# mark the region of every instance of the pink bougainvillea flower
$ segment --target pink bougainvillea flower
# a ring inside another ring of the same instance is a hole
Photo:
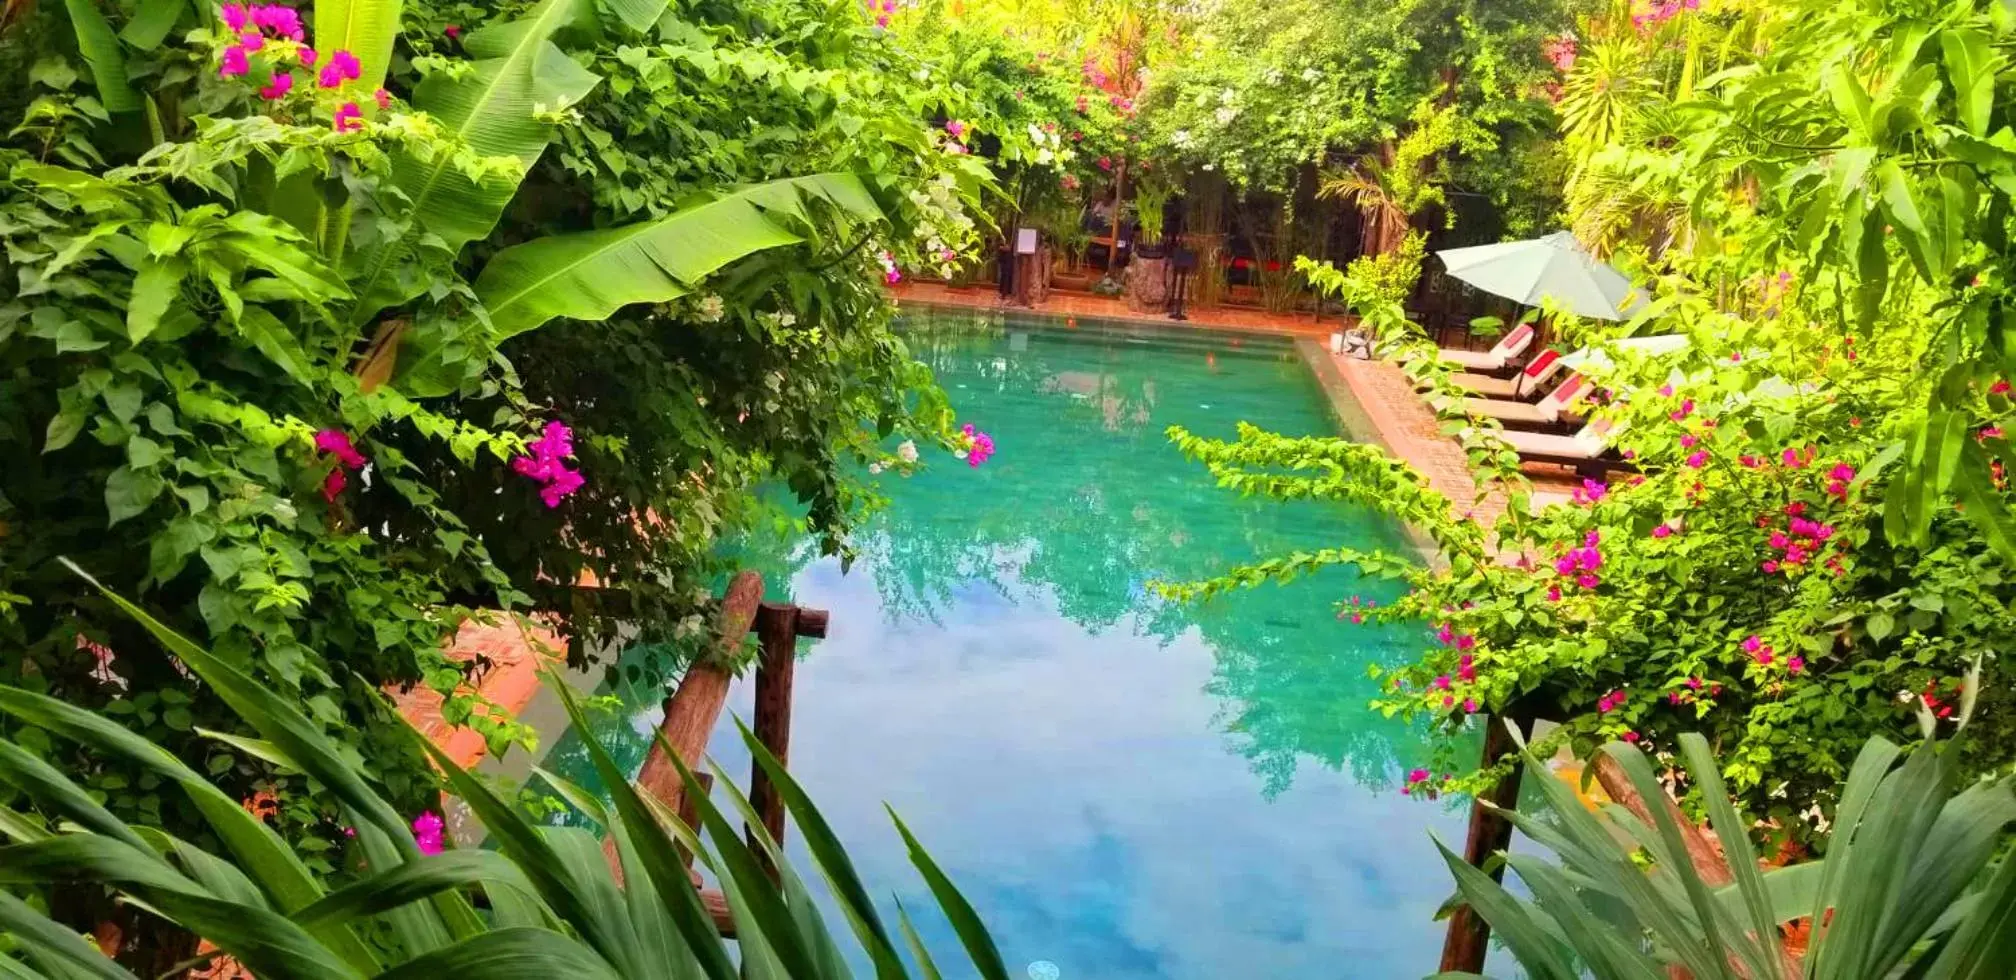
[[[1699,441],[1698,437],[1690,433],[1682,436],[1680,440],[1680,445],[1684,448],[1693,448]]]
[[[550,420],[544,427],[540,437],[527,445],[530,455],[513,458],[511,465],[514,471],[542,485],[540,499],[549,509],[558,507],[561,501],[585,485],[585,479],[580,472],[569,467],[563,460],[574,453],[571,429],[559,420]]]
[[[1467,713],[1476,713],[1479,709],[1479,703],[1473,698],[1466,698],[1463,703],[1463,710]]]
[[[1787,658],[1786,665],[1789,673],[1794,674],[1800,673],[1803,669],[1804,665],[1804,661],[1802,657],[1795,655]]]
[[[1411,794],[1416,787],[1428,783],[1432,777],[1428,769],[1420,768],[1415,768],[1408,773],[1402,790],[1403,794]]]
[[[1697,450],[1686,458],[1685,462],[1688,467],[1692,468],[1699,469],[1705,466],[1709,460],[1709,453],[1705,450]]]
[[[1781,452],[1781,460],[1783,465],[1790,468],[1803,468],[1804,463],[1800,455],[1795,449],[1787,448]]]
[[[347,433],[336,429],[322,429],[314,435],[314,443],[318,451],[328,453],[336,457],[341,465],[350,469],[360,469],[368,464],[368,459],[355,449],[351,439]]]
[[[1672,528],[1664,522],[1653,527],[1650,533],[1653,538],[1663,539],[1669,537],[1673,532]]]
[[[955,139],[963,140],[967,131],[967,126],[964,122],[957,120],[949,120],[945,126],[946,132]]]
[[[1695,403],[1690,399],[1684,399],[1678,410],[1671,413],[1670,418],[1675,422],[1683,420],[1692,414],[1695,409]]]
[[[290,73],[276,73],[268,84],[260,88],[259,93],[262,97],[268,100],[277,100],[285,96],[292,89],[294,82],[294,76]]]
[[[1466,651],[1474,648],[1476,641],[1474,635],[1466,634],[1457,637],[1456,644],[1457,649]]]
[[[226,3],[220,9],[220,17],[228,29],[234,33],[242,32],[250,21],[250,12],[246,6],[238,3]]]
[[[223,51],[220,59],[219,76],[225,78],[238,77],[247,74],[249,70],[248,52],[241,46],[233,45]]]
[[[1621,735],[1624,742],[1635,744],[1640,740],[1640,735],[1634,731],[1628,730]]]
[[[877,14],[874,22],[876,27],[885,29],[889,26],[891,19],[887,13]]]
[[[977,430],[973,424],[967,423],[962,428],[962,432],[970,442],[970,447],[967,452],[968,467],[977,468],[995,453],[995,444],[991,437],[983,431]]]
[[[263,35],[257,32],[246,32],[239,37],[239,46],[248,52],[258,51],[262,48],[265,40]]]
[[[264,5],[255,5],[250,8],[250,19],[255,26],[275,36],[300,41],[306,37],[297,10],[280,4]]]
[[[300,63],[305,67],[314,67],[319,56],[316,50],[311,47],[304,46],[299,49],[298,54]]]
[[[2011,383],[2005,379],[1998,379],[1988,388],[1988,393],[1992,395],[2005,395],[2011,392]]]
[[[1748,653],[1755,653],[1762,649],[1764,645],[1760,637],[1755,634],[1751,634],[1740,644],[1743,650]]]
[[[327,61],[320,70],[317,83],[323,88],[332,89],[342,86],[346,81],[358,79],[361,75],[361,64],[352,52],[340,48],[330,54]]]
[[[1779,570],[1780,566],[1777,561],[1767,560],[1761,563],[1760,567],[1763,572],[1767,574],[1776,574]]]
[[[1452,686],[1452,681],[1449,675],[1444,674],[1437,677],[1434,681],[1435,688],[1441,690],[1450,690]]]
[[[391,105],[391,95],[385,88],[378,88],[373,92],[373,97],[381,111],[389,110]]]
[[[1697,677],[1691,677],[1686,681],[1687,685],[1690,689],[1697,690],[1701,689],[1703,683],[1701,679]]]
[[[348,481],[344,471],[340,466],[331,470],[325,477],[321,491],[326,501],[333,503],[346,487]]]
[[[361,110],[355,102],[346,102],[337,109],[332,120],[333,128],[339,133],[355,131],[362,127]]]
[[[1436,634],[1437,641],[1445,646],[1453,643],[1455,635],[1452,628],[1446,624],[1439,627]]]
[[[1671,397],[1674,393],[1674,389],[1670,383],[1662,386],[1658,389],[1658,394],[1663,397]]]
[[[1559,585],[1550,587],[1547,594],[1548,601],[1553,602],[1559,602],[1562,598],[1562,593]]]
[[[415,818],[412,825],[416,846],[425,855],[431,856],[441,854],[445,848],[442,833],[444,826],[442,819],[431,811],[427,811]]]
[[[454,24],[447,24],[443,30],[444,35],[451,40],[459,39],[462,29],[460,25]]]
[[[1581,588],[1593,590],[1599,586],[1600,582],[1599,576],[1593,573],[1585,572],[1578,577],[1577,583]]]

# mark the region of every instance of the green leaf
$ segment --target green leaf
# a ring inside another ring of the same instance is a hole
[[[44,453],[59,450],[69,445],[83,430],[88,419],[87,413],[83,406],[70,406],[63,409],[50,419],[45,432]]]
[[[368,91],[382,87],[386,72],[390,65],[393,45],[399,30],[402,4],[401,0],[319,0],[314,6],[313,41],[321,51],[349,50],[358,60],[361,74],[354,84],[361,90]]]
[[[376,914],[468,885],[494,881],[529,890],[531,884],[516,864],[497,852],[480,849],[452,850],[402,864],[341,889],[292,914],[292,919],[305,926],[345,923],[361,916]]]
[[[1865,142],[1871,140],[1872,114],[1871,100],[1865,85],[1855,78],[1849,65],[1845,62],[1838,62],[1826,73],[1825,82],[1828,93],[1836,108]]]
[[[1974,137],[1984,137],[1988,134],[1993,109],[1999,58],[1995,56],[1988,38],[1978,30],[1966,27],[1950,27],[1938,32],[1948,78],[1951,84],[1961,125]]]
[[[297,382],[305,386],[314,384],[308,356],[300,347],[285,325],[265,307],[254,305],[245,308],[236,325],[240,335]]]
[[[187,7],[187,0],[141,0],[137,9],[120,33],[121,40],[143,51],[153,50],[160,45]]]
[[[554,316],[598,321],[627,304],[662,302],[683,295],[695,283],[729,263],[760,250],[802,242],[800,233],[777,219],[782,216],[806,223],[805,199],[827,201],[849,219],[879,220],[881,212],[856,178],[841,173],[782,179],[745,188],[653,221],[598,231],[548,237],[503,250],[487,264],[475,285],[500,336],[507,337],[535,328]]]
[[[1008,975],[998,949],[976,912],[892,809],[887,810],[906,844],[911,861],[923,876],[934,897],[966,949],[972,962],[984,980],[1008,980]]]
[[[110,473],[105,486],[105,501],[108,512],[108,526],[116,525],[124,520],[142,513],[165,488],[164,480],[156,472],[135,470],[128,466],[122,466]]]
[[[1966,444],[1956,487],[1965,515],[1981,532],[1984,539],[2005,562],[2016,564],[2016,523],[2012,523],[2010,509],[1995,486],[1993,475],[1984,448],[1971,441]]]
[[[121,968],[97,948],[69,929],[36,912],[18,897],[6,891],[0,891],[0,931],[41,958],[60,965],[64,977],[88,977],[103,980],[135,980],[134,975]]]
[[[1936,266],[1927,233],[1927,226],[1907,176],[1894,158],[1877,165],[1875,176],[1882,192],[1885,207],[1895,231],[1923,277],[1931,281]]]
[[[149,257],[144,259],[135,277],[127,311],[128,340],[136,345],[144,340],[159,326],[162,316],[179,294],[180,283],[188,271],[186,262],[177,256],[164,259]]]
[[[543,0],[525,19],[483,27],[464,37],[465,48],[476,61],[468,72],[452,78],[448,73],[433,73],[417,85],[411,102],[441,125],[444,139],[486,157],[511,157],[529,170],[552,139],[553,127],[534,118],[535,105],[562,106],[578,102],[601,81],[548,41],[553,33],[573,20],[580,0]],[[413,226],[404,234],[352,255],[356,302],[346,319],[353,324],[367,322],[377,311],[418,294],[423,284],[399,285],[399,269],[419,235],[432,233],[450,252],[489,234],[515,193],[520,178],[498,175],[473,180],[458,164],[453,153],[400,153],[393,155],[393,181],[412,203]]]
[[[610,964],[581,943],[555,931],[529,928],[506,928],[483,934],[416,958],[379,975],[379,980],[441,980],[445,977],[463,976],[485,980],[624,980]]]
[[[142,106],[129,81],[123,53],[118,41],[105,17],[92,0],[64,0],[64,5],[69,15],[79,51],[87,63],[99,94],[99,101],[107,111],[115,113],[136,111]]]

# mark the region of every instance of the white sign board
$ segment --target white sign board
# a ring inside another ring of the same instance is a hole
[[[1038,232],[1035,228],[1019,228],[1017,233],[1015,253],[1025,255],[1033,255],[1037,252]]]

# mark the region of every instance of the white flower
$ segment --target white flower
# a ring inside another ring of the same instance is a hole
[[[1281,71],[1277,68],[1271,68],[1262,76],[1267,85],[1278,85],[1281,81],[1283,76]]]
[[[905,463],[915,464],[919,457],[919,451],[914,441],[906,440],[896,448],[896,456]]]
[[[871,475],[880,474],[883,470],[883,464],[879,462],[873,462],[867,467],[868,471]]]
[[[1305,69],[1301,74],[1302,81],[1313,83],[1320,80],[1323,76],[1321,71],[1317,68],[1313,66]]]
[[[1235,101],[1237,96],[1237,91],[1229,86],[1221,91],[1219,99],[1221,105],[1228,105]]]
[[[697,319],[701,322],[711,323],[721,320],[725,314],[725,303],[721,296],[710,294],[701,300],[696,309]]]
[[[1040,165],[1047,165],[1055,160],[1056,154],[1050,149],[1046,147],[1039,151],[1036,158],[1036,163]]]
[[[928,67],[920,67],[912,76],[915,80],[921,82],[926,81],[929,77],[929,71]]]
[[[1202,170],[1209,172],[1215,170],[1215,164],[1211,163],[1206,163],[1202,165]]]
[[[1238,115],[1239,111],[1236,107],[1224,106],[1215,111],[1214,117],[1220,126],[1229,125]]]
[[[1181,129],[1174,131],[1171,135],[1171,142],[1179,148],[1186,148],[1191,144],[1192,138],[1190,132],[1186,129]]]
[[[796,322],[795,314],[787,311],[780,314],[778,321],[781,326],[788,327],[793,326]]]

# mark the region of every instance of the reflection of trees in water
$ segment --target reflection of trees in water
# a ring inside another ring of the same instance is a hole
[[[1042,421],[1041,440],[1000,438],[1006,454],[989,466],[1041,466],[1043,476],[1017,485],[1056,488],[1057,500],[990,492],[988,476],[942,462],[887,488],[895,502],[863,528],[858,543],[888,617],[937,624],[964,594],[981,585],[1010,600],[1047,599],[1066,618],[1094,635],[1124,626],[1165,646],[1193,628],[1216,656],[1209,693],[1223,701],[1215,721],[1274,796],[1288,787],[1298,760],[1308,757],[1372,786],[1388,785],[1403,762],[1420,761],[1422,739],[1367,707],[1377,688],[1365,674],[1366,664],[1397,665],[1410,659],[1417,629],[1347,626],[1331,618],[1336,600],[1355,593],[1390,601],[1398,588],[1339,568],[1288,586],[1270,586],[1203,605],[1173,605],[1151,595],[1149,582],[1205,579],[1239,562],[1329,543],[1319,528],[1401,546],[1398,535],[1370,519],[1314,504],[1294,505],[1245,500],[1203,489],[1208,474],[1179,461],[1163,440],[1154,365],[1094,345],[1033,339],[1028,350],[1008,352],[998,338],[936,337],[913,339],[913,349],[931,364],[963,413],[985,427],[1030,419]],[[1128,468],[1166,452],[1169,462]]]

